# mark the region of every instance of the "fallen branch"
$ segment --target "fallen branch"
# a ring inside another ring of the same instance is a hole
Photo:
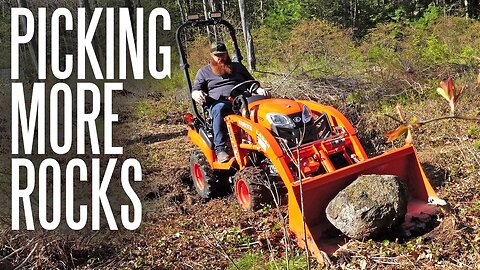
[[[22,268],[32,255],[33,253],[36,249],[38,245],[38,244],[37,242],[31,251],[21,264],[14,268],[14,270],[17,270]]]
[[[382,261],[374,259],[373,260],[373,261],[380,264],[393,265],[400,265],[400,263],[398,262],[394,262]]]
[[[17,249],[11,252],[11,253],[4,257],[0,259],[0,262],[2,262],[6,260],[15,254],[23,250],[31,244],[35,239],[36,238],[32,238],[28,243]]]
[[[23,246],[15,250],[6,256],[0,259],[0,262],[2,262],[6,260],[12,256],[20,251],[21,251],[26,248],[24,247],[26,246]]]
[[[426,124],[437,121],[451,119],[457,119],[469,121],[476,121],[480,122],[480,118],[470,117],[468,117],[456,115],[454,116],[448,116],[440,117],[432,119],[416,122],[420,125]]]
[[[480,118],[473,117],[469,117],[457,115],[453,115],[455,116],[446,116],[430,119],[416,122],[416,125],[420,126],[426,124],[428,124],[432,122],[450,119],[457,119],[469,121],[476,121],[480,122]],[[404,122],[394,116],[387,114],[384,115],[399,123],[404,124],[406,124]]]
[[[463,267],[467,267],[469,269],[473,269],[472,267],[463,263],[456,259],[451,259],[457,263],[457,267],[459,265]]]
[[[224,247],[220,244],[220,240],[216,238],[213,232],[212,232],[212,236],[215,240],[215,242],[210,241],[207,236],[206,234],[202,234],[202,236],[207,243],[209,245],[217,249],[224,257],[230,261],[236,269],[240,269],[236,264],[234,261],[227,252]],[[203,222],[208,229],[208,231],[212,231],[209,225],[207,224],[205,220],[203,220]]]

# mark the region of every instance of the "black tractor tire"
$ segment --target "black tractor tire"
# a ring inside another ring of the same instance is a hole
[[[228,181],[225,181],[224,177],[220,177],[219,175],[216,175],[210,166],[204,154],[201,151],[197,150],[191,154],[190,159],[190,172],[193,183],[197,192],[202,198],[207,199],[217,197],[221,195],[226,192],[229,188]]]
[[[240,205],[243,209],[248,210],[255,211],[261,209],[265,204],[272,205],[273,201],[272,193],[268,187],[267,188],[268,183],[272,183],[264,171],[258,168],[251,166],[253,167],[247,167],[242,170],[238,171],[235,175],[234,189],[235,195]]]

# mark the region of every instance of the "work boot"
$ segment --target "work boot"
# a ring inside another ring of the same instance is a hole
[[[221,151],[217,153],[217,161],[221,163],[222,163],[226,162],[230,160],[230,157],[228,153],[224,151]]]

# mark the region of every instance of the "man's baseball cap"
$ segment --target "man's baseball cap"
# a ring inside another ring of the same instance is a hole
[[[214,44],[211,48],[211,53],[214,54],[220,54],[225,53],[227,52],[227,48],[226,48],[225,44],[221,43],[218,43]]]

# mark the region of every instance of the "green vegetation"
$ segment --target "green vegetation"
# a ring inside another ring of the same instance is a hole
[[[467,130],[467,133],[470,137],[475,138],[480,138],[480,127],[475,125],[471,125],[473,126],[469,126]]]
[[[473,146],[475,149],[480,151],[480,140],[476,141],[475,141],[473,145]]]
[[[241,258],[233,265],[228,268],[230,270],[239,269],[237,268],[244,269],[266,269],[261,266],[257,264],[259,264],[259,263],[263,264],[264,260],[262,255],[257,253],[247,253]],[[263,267],[265,267],[265,265],[264,264]]]
[[[284,269],[299,270],[303,269],[307,269],[307,264],[305,256],[302,254],[296,254],[293,258],[289,260],[287,268],[287,262],[283,259],[277,259],[265,260],[265,256],[260,253],[251,253],[249,252],[244,255],[228,268],[230,270],[240,269],[245,270],[265,270]]]
[[[265,4],[257,16],[252,17],[252,34],[254,38],[258,72],[253,74],[266,84],[280,80],[278,76],[273,74],[288,75],[289,79],[304,81],[320,78],[352,81],[356,82],[348,85],[342,98],[358,104],[379,105],[389,103],[394,106],[398,102],[407,104],[414,100],[419,101],[438,96],[435,91],[440,81],[452,75],[457,82],[470,82],[477,73],[480,62],[480,21],[456,16],[443,6],[428,5],[412,7],[407,3],[388,4],[382,8],[375,4],[366,9],[366,1],[359,2],[359,8],[364,7],[366,13],[371,12],[369,22],[356,22],[357,28],[349,28],[349,23],[341,20],[338,14],[345,14],[338,11],[345,8],[334,1],[327,6],[307,1],[284,0],[284,5],[277,3]],[[189,40],[189,61],[192,66],[191,76],[195,76],[195,70],[207,62],[207,58],[209,41],[205,33],[199,32]],[[237,17],[227,9],[226,17],[240,27]],[[239,33],[239,42],[243,48],[243,39]]]
[[[472,68],[480,62],[476,56],[480,53],[479,35],[480,23],[478,22],[455,17],[442,17],[421,28],[413,24],[388,23],[379,25],[368,33],[360,42],[354,41],[353,36],[346,31],[323,21],[310,20],[300,22],[290,32],[289,39],[274,50],[267,48],[276,43],[274,36],[267,34],[263,28],[254,31],[260,68],[265,70],[290,71],[296,66],[300,66],[297,73],[312,69],[322,70],[323,75],[340,74],[347,76],[359,75],[372,82],[378,82],[378,74],[387,75],[387,79],[402,78],[406,73],[413,74],[425,70],[431,70],[431,75],[449,68],[454,69],[460,66]],[[426,75],[422,80],[429,80]],[[366,71],[374,71],[366,75]],[[311,74],[316,77],[321,74]]]

